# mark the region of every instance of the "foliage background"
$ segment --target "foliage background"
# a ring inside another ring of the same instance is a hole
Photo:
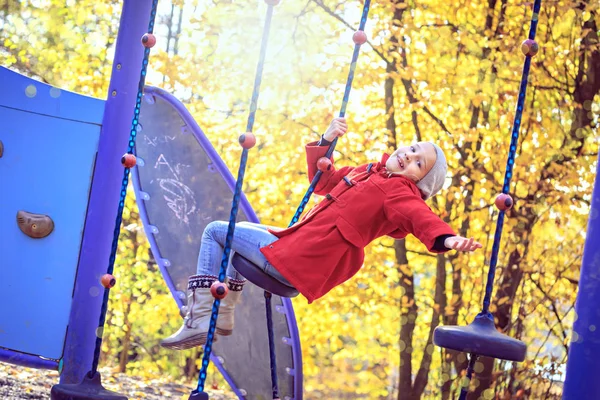
[[[414,140],[434,140],[446,150],[451,172],[443,193],[431,201],[431,207],[463,236],[474,236],[486,245],[479,253],[431,256],[414,237],[401,242],[385,237],[370,244],[361,273],[310,307],[301,299],[294,301],[303,343],[305,386],[310,398],[326,392],[328,398],[447,399],[456,395],[466,361],[463,355],[443,351],[431,345],[431,333],[437,324],[467,324],[479,312],[496,215],[492,202],[502,184],[523,59],[519,48],[528,31],[532,3],[516,0],[460,1],[418,0],[383,0],[373,3],[366,31],[370,42],[363,46],[347,114],[351,132],[336,148],[338,165],[376,161],[382,152]],[[484,359],[477,362],[472,398],[559,398],[574,317],[574,305],[597,156],[600,95],[599,3],[591,1],[544,1],[538,29],[539,54],[534,58],[511,192],[517,203],[505,222],[493,309],[499,329],[528,343],[529,355],[524,364],[500,363]],[[360,19],[361,3],[314,0],[282,2],[275,11],[255,131],[260,143],[250,156],[244,190],[264,224],[286,226],[307,186],[302,145],[319,137],[339,109],[353,46],[351,36]],[[170,90],[185,103],[232,171],[237,171],[239,148],[235,140],[245,125],[266,5],[261,2],[215,0],[208,2],[161,1],[157,34],[159,42],[152,54],[147,83]],[[121,4],[113,0],[0,0],[0,64],[56,86],[101,98],[106,98]],[[102,361],[120,371],[144,375],[196,376],[196,352],[174,353],[162,351],[156,342],[176,329],[180,319],[151,257],[137,214],[133,196],[128,197],[116,270],[120,284],[112,293]]]

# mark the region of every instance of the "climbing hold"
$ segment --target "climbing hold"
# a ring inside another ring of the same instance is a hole
[[[332,166],[332,163],[330,159],[326,157],[321,157],[317,162],[317,167],[320,171],[324,172],[330,170]]]
[[[222,299],[226,297],[228,293],[228,287],[224,283],[219,281],[215,281],[211,286],[210,289],[212,296],[217,299]]]
[[[521,43],[521,49],[524,55],[531,57],[535,56],[538,52],[539,51],[539,47],[538,43],[534,40],[530,39],[527,39]]]
[[[352,38],[354,43],[358,45],[361,45],[367,42],[367,36],[364,31],[360,30],[359,30],[354,33]]]
[[[122,156],[121,161],[122,165],[126,168],[131,168],[135,166],[136,164],[136,156],[130,153],[127,153]]]
[[[105,288],[109,289],[115,286],[116,282],[116,280],[114,276],[110,274],[104,274],[101,279],[101,283]]]
[[[265,0],[265,3],[269,5],[276,6],[280,3],[280,0]]]
[[[499,210],[504,211],[508,210],[508,209],[512,208],[513,204],[513,200],[511,196],[507,194],[501,193],[503,194],[498,195],[495,200],[495,204]]]
[[[253,147],[256,143],[256,138],[252,132],[247,132],[239,136],[239,142],[244,149],[249,149]]]
[[[147,33],[143,35],[141,41],[145,48],[152,48],[156,43],[156,37],[151,33]]]
[[[31,213],[23,210],[18,210],[16,218],[18,227],[23,233],[32,238],[43,238],[49,235],[54,229],[54,223],[51,217],[47,215]]]

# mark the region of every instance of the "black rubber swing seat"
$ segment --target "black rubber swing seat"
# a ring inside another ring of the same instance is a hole
[[[236,271],[238,272],[248,280],[254,284],[273,294],[283,297],[296,297],[299,293],[295,288],[284,284],[276,279],[267,274],[258,266],[237,253],[235,253],[232,258],[232,264]]]
[[[466,326],[439,326],[434,330],[433,343],[438,346],[463,352],[500,359],[519,362],[524,360],[526,355],[526,345],[522,341],[512,338],[497,331],[491,314],[479,314],[472,323]]]
[[[189,400],[209,400],[209,395],[205,392],[198,392],[197,390],[193,390],[188,399]]]
[[[81,383],[77,384],[58,384],[53,386],[51,390],[51,400],[128,400],[127,397],[118,393],[107,390],[102,386],[100,373],[96,372],[91,378],[87,372]]]

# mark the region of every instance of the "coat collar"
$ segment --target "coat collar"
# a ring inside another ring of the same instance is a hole
[[[377,164],[377,170],[381,175],[389,178],[394,177],[401,177],[398,175],[393,175],[389,173],[386,167],[387,162],[390,157],[390,155],[386,153],[384,153],[381,158],[380,162],[378,163]]]

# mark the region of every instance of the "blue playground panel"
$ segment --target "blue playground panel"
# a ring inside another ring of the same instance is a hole
[[[3,268],[3,289],[0,294],[0,347],[56,360],[61,359],[67,328],[94,163],[99,138],[104,102],[99,100],[56,89],[42,83],[36,82],[4,68],[0,68],[0,79],[3,89],[0,93],[0,120],[2,124],[0,135],[5,151],[0,161],[0,192],[2,196],[0,211],[0,252],[3,264],[9,268]],[[50,216],[56,226],[49,236],[39,239],[30,238],[17,227],[16,215],[19,210]],[[5,305],[18,304],[12,308]]]
[[[76,342],[86,331],[78,324],[97,311],[90,301],[102,298],[103,290],[98,283],[102,272],[93,273],[92,282],[81,285],[82,275],[90,275],[91,265],[83,260],[85,253],[84,227],[87,235],[97,229],[85,221],[99,212],[89,205],[93,182],[102,188],[99,175],[107,170],[98,153],[109,132],[103,101],[60,90],[0,67],[0,79],[4,84],[0,99],[0,136],[4,149],[0,162],[0,192],[4,195],[0,203],[0,250],[3,256],[5,284],[0,294],[0,361],[40,368],[57,369],[64,361],[61,382],[67,371],[86,373],[90,365],[69,357],[69,352],[80,356],[93,350]],[[154,148],[149,138],[169,132],[168,140],[156,149],[165,158],[177,161],[178,176],[187,180],[198,203],[193,212],[187,213],[195,230],[185,233],[179,225],[182,221],[173,217],[171,208],[162,195],[151,190],[155,202],[149,202],[148,193],[138,193],[145,226],[149,228],[146,212],[151,203],[153,220],[163,233],[148,232],[155,254],[159,254],[156,239],[175,247],[175,251],[163,250],[175,264],[185,266],[180,272],[164,264],[166,260],[158,255],[157,260],[177,303],[182,306],[181,296],[187,276],[194,273],[199,243],[189,243],[190,236],[199,241],[203,227],[213,219],[227,219],[234,183],[233,177],[184,106],[171,95],[158,89],[148,87],[147,91],[157,97],[155,103],[142,106],[139,147]],[[236,393],[248,399],[259,399],[271,393],[263,291],[248,283],[243,302],[237,309],[238,321],[236,333],[217,344],[212,360]],[[274,298],[276,344],[281,393],[298,400],[302,398],[302,372],[300,344],[291,302],[287,299]],[[47,237],[32,239],[19,229],[16,216],[19,210],[51,216],[55,228]],[[133,183],[138,184],[139,168],[153,172],[156,160],[149,158],[152,163],[144,167],[143,158],[133,170]],[[242,208],[252,221],[259,221],[243,195]],[[77,301],[77,285],[84,288],[83,300]],[[106,202],[107,192],[100,188],[102,202]],[[113,223],[112,217],[101,221],[106,225]],[[186,260],[178,261],[179,252],[186,255]],[[111,167],[123,168],[117,160]],[[171,188],[167,187],[166,195],[170,198]],[[92,251],[102,250],[97,244]]]

